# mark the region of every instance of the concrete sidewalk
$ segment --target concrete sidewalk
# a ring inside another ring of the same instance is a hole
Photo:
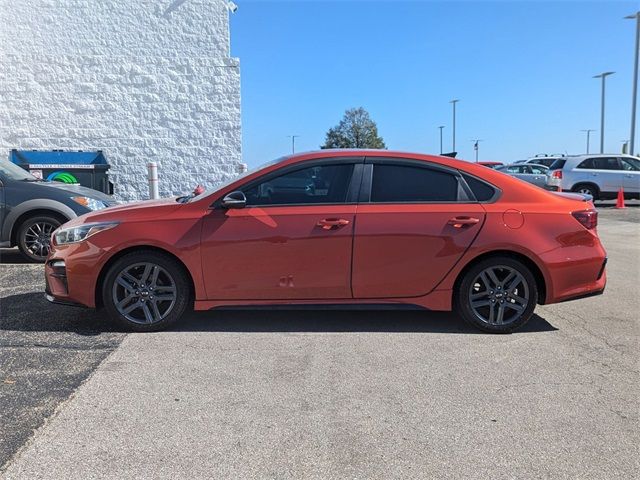
[[[524,331],[508,336],[479,335],[448,315],[417,312],[246,312],[198,314],[189,323],[191,330],[128,335],[118,348],[9,465],[4,473],[7,479],[167,478],[278,478],[369,478],[637,478],[639,471],[638,297],[636,283],[639,265],[638,225],[630,221],[601,221],[601,232],[610,256],[609,283],[606,295],[538,309],[538,315]]]

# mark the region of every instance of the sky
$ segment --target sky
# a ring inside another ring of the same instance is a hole
[[[444,152],[452,150],[452,118],[451,99],[458,98],[455,139],[459,158],[474,160],[473,139],[480,139],[479,160],[514,161],[542,153],[585,153],[587,136],[581,129],[596,129],[591,135],[591,153],[599,151],[601,80],[591,77],[605,71],[617,72],[606,80],[605,152],[619,152],[630,131],[635,31],[634,21],[622,18],[640,9],[640,2],[628,1],[466,1],[305,1],[235,0],[239,7],[231,17],[231,53],[241,61],[243,158],[252,167],[291,152],[291,135],[297,135],[296,151],[317,150],[324,141],[326,131],[339,122],[346,109],[362,106],[369,111],[389,149],[439,154],[439,125],[444,125]]]

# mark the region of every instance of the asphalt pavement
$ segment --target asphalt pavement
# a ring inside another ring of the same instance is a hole
[[[499,337],[475,332],[450,314],[400,311],[359,312],[311,311],[275,312],[211,312],[191,314],[173,331],[151,334],[124,334],[113,331],[102,316],[91,311],[50,305],[42,300],[42,266],[15,264],[15,253],[0,252],[0,403],[0,462],[8,460],[1,474],[8,479],[79,478],[367,478],[638,478],[640,474],[639,292],[640,266],[640,208],[600,209],[599,231],[609,255],[607,292],[602,296],[540,308],[524,330]]]

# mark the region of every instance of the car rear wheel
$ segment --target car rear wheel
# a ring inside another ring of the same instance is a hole
[[[62,222],[56,217],[44,215],[40,215],[26,219],[20,226],[17,232],[17,243],[21,254],[31,261],[38,262],[44,262],[49,254],[52,232],[60,226]]]
[[[190,302],[190,285],[187,274],[179,263],[168,256],[155,252],[141,251],[128,254],[117,260],[108,271],[103,284],[103,303],[111,318],[129,330],[138,331],[156,331],[165,329],[177,322],[185,312]]]
[[[458,286],[455,303],[456,311],[465,321],[482,330],[493,333],[509,333],[522,326],[531,318],[538,300],[538,292],[535,278],[531,272],[524,264],[517,260],[509,257],[492,257],[479,262],[467,271]]]
[[[574,186],[572,190],[573,192],[578,193],[590,195],[596,201],[599,197],[599,193],[598,188],[594,186],[589,184],[579,184]]]

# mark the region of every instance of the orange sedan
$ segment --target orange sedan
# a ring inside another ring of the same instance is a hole
[[[355,308],[369,308],[385,304],[444,311],[453,309],[468,322],[487,332],[511,332],[529,320],[536,305],[554,303],[604,292],[606,255],[597,234],[597,212],[588,196],[548,192],[517,179],[479,165],[445,157],[380,150],[326,150],[285,157],[218,188],[182,197],[117,206],[78,217],[54,231],[51,252],[46,264],[46,297],[53,302],[104,308],[113,319],[138,332],[163,329],[178,321],[187,308],[202,310],[231,306],[334,305]]]

